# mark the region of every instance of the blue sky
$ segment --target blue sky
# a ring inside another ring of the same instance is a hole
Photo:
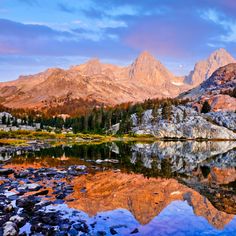
[[[92,57],[99,57],[101,61],[125,65],[129,63],[143,50],[147,50],[166,65],[171,71],[178,75],[187,74],[193,67],[197,60],[207,57],[209,53],[221,47],[226,48],[234,57],[236,53],[236,0],[131,0],[4,0],[0,0],[0,81],[16,79],[19,74],[29,74],[41,71],[49,67],[61,67],[66,68],[72,65],[79,64]]]

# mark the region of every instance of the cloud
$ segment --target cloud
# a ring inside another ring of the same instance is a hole
[[[201,17],[206,20],[209,21],[213,22],[213,23],[222,27],[225,31],[225,33],[218,36],[212,39],[214,41],[222,42],[227,43],[236,43],[236,20],[230,19],[222,13],[219,12],[213,9],[209,9],[201,12]]]

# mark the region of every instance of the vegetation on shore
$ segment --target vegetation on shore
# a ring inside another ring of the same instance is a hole
[[[32,126],[37,123],[40,124],[40,130],[46,130],[51,131],[53,127],[54,132],[60,133],[62,129],[73,131],[74,134],[80,133],[101,134],[105,135],[113,133],[111,129],[113,125],[120,123],[119,124],[119,129],[114,132],[120,135],[126,134],[130,134],[132,126],[131,115],[136,113],[139,123],[141,120],[142,115],[145,110],[152,109],[154,117],[158,109],[163,108],[162,115],[163,119],[169,119],[171,115],[171,106],[174,105],[186,104],[189,100],[182,100],[167,98],[163,99],[149,99],[141,103],[131,104],[133,103],[126,103],[112,107],[108,107],[104,106],[96,107],[86,113],[77,114],[76,116],[70,116],[64,119],[59,115],[62,113],[58,113],[54,116],[48,116],[47,113],[36,113],[32,111],[12,111],[12,114],[16,117],[21,119],[21,125],[27,125]],[[9,122],[3,116],[2,123],[7,125]],[[17,126],[17,120],[14,120],[14,125]],[[63,112],[59,108],[58,112]],[[67,114],[70,114],[69,110]]]

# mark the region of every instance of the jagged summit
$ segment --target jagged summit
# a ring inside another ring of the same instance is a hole
[[[148,52],[147,51],[143,51],[130,66],[129,75],[131,80],[132,79],[138,81],[142,81],[147,84],[148,83],[153,83],[153,85],[159,84],[159,85],[163,84],[172,80],[174,76],[173,75],[164,65]]]
[[[223,48],[221,48],[217,50],[213,52],[212,52],[206,60],[202,60],[196,63],[193,71],[191,71],[189,75],[185,77],[185,82],[190,84],[194,87],[197,86],[212,75],[213,72],[220,67],[236,62],[235,58],[234,58]]]
[[[74,66],[66,70],[56,68],[52,68],[40,73],[33,75],[19,77],[19,79],[15,81],[0,83],[0,100],[2,105],[15,108],[32,108],[42,107],[46,104],[51,101],[63,100],[69,93],[72,98],[88,100],[92,100],[101,103],[112,105],[127,102],[138,102],[149,98],[166,97],[176,97],[181,93],[199,84],[220,67],[236,61],[225,49],[219,49],[211,54],[207,60],[200,61],[196,64],[194,69],[187,78],[180,78],[175,77],[163,64],[147,51],[141,52],[132,64],[124,67],[110,64],[101,63],[98,58],[93,58],[82,64]]]
[[[188,98],[193,100],[197,104],[202,104],[204,100],[208,100],[209,104],[210,104],[212,109],[216,111],[222,110],[229,111],[227,110],[236,111],[236,98],[232,94],[234,88],[236,88],[236,63],[230,63],[225,66],[218,68],[208,79],[204,81],[198,86],[180,95],[180,98]]]
[[[152,54],[145,50],[146,51],[142,51],[138,56],[136,59],[137,62],[137,60],[140,61],[155,61],[156,59]]]

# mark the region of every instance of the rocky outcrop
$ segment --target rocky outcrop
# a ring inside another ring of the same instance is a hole
[[[234,112],[211,112],[206,114],[203,116],[209,118],[218,125],[221,126],[225,127],[233,131],[236,131],[236,113]]]
[[[236,98],[227,95],[231,93],[235,87],[236,89],[236,63],[232,63],[220,68],[213,73],[211,77],[202,83],[197,87],[186,92],[181,94],[178,98],[187,98],[193,100],[193,106],[197,106],[197,104],[202,104],[206,99],[211,106],[213,111],[229,111],[227,110],[236,111]]]
[[[190,84],[194,86],[194,87],[197,86],[210,77],[214,71],[220,67],[227,65],[231,63],[235,63],[236,61],[225,49],[222,48],[214,52],[205,60],[200,61],[196,63],[193,71],[191,71],[189,75],[185,77],[185,81]]]
[[[141,119],[141,123],[139,126],[137,123],[137,118],[136,114],[132,115],[131,117],[134,126],[131,130],[136,134],[149,134],[153,135],[158,138],[169,138],[200,139],[230,139],[228,140],[236,139],[236,134],[224,127],[216,125],[207,120],[202,114],[200,114],[193,109],[189,107],[181,106],[172,106],[172,110],[171,114],[168,119],[163,119],[161,108],[157,112],[157,116],[155,117],[152,116],[152,110],[149,110],[144,113]]]

